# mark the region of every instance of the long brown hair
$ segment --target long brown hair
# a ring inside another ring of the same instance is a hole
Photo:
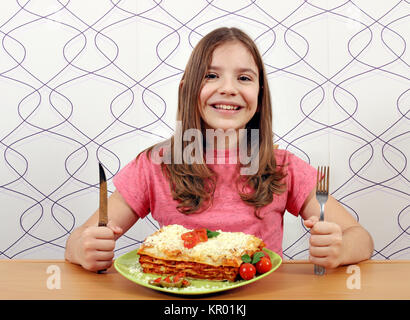
[[[282,193],[284,185],[282,182],[284,175],[277,167],[274,155],[272,124],[272,111],[270,93],[264,66],[261,56],[253,40],[242,31],[236,28],[220,28],[211,32],[202,38],[192,52],[179,87],[177,119],[182,125],[182,132],[192,128],[204,131],[199,105],[199,97],[215,48],[229,41],[240,41],[249,51],[253,57],[259,72],[259,90],[257,111],[252,119],[247,124],[245,129],[259,129],[259,166],[256,174],[245,176],[239,175],[237,186],[238,192],[242,200],[255,208],[255,216],[260,217],[260,209],[273,201],[273,195]],[[168,178],[173,199],[178,201],[177,209],[181,212],[187,214],[207,209],[211,204],[216,181],[215,173],[204,163],[176,163],[172,159],[171,163],[161,163],[163,172]],[[171,151],[171,158],[173,159],[172,151],[177,142],[184,148],[191,142],[187,141],[174,141],[179,138],[175,135],[170,138]],[[244,192],[246,186],[251,187],[252,193]],[[155,145],[148,149],[149,156]],[[248,139],[248,151],[250,148],[250,139]]]

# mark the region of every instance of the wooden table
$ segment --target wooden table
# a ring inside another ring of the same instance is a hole
[[[330,270],[323,276],[317,276],[313,274],[313,265],[305,261],[286,261],[274,272],[265,278],[245,286],[222,292],[209,295],[193,296],[179,296],[160,292],[140,286],[128,280],[122,276],[112,267],[104,274],[98,274],[87,271],[76,265],[71,264],[62,260],[0,260],[0,299],[12,299],[27,300],[36,299],[89,299],[94,300],[103,299],[114,300],[118,299],[125,300],[131,299],[140,300],[176,300],[180,299],[219,300],[257,300],[306,299],[310,300],[323,299],[329,300],[384,299],[410,299],[410,260],[384,261],[366,261],[350,267],[345,266]],[[60,273],[60,289],[55,280]]]

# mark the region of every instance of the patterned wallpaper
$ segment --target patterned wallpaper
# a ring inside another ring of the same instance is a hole
[[[371,233],[375,240],[374,259],[410,259],[410,192],[408,160],[410,156],[409,26],[410,2],[405,0],[370,1],[302,0],[275,1],[258,0],[2,0],[0,4],[0,154],[0,259],[43,258],[63,258],[65,242],[70,232],[85,221],[98,207],[98,160],[104,164],[109,181],[109,192],[113,192],[112,177],[141,150],[170,136],[174,130],[178,84],[191,50],[203,35],[220,26],[236,26],[247,32],[257,43],[265,61],[273,97],[275,141],[281,148],[289,150],[315,166],[329,164],[331,168],[331,191]],[[299,219],[285,213],[284,258],[303,259],[308,257],[308,233]],[[140,221],[116,243],[116,256],[136,248],[143,239],[157,228],[157,223],[150,217]]]

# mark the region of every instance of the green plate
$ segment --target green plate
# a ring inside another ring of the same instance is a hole
[[[188,295],[194,295],[214,293],[231,289],[243,286],[261,279],[265,277],[277,269],[281,265],[282,261],[281,257],[273,251],[264,248],[271,258],[272,266],[271,270],[261,275],[259,275],[250,280],[239,280],[234,282],[224,281],[216,281],[193,279],[189,278],[190,286],[183,288],[165,288],[154,286],[149,284],[149,280],[158,278],[158,275],[143,273],[142,269],[138,261],[139,255],[137,254],[137,250],[132,251],[121,256],[115,260],[114,265],[115,269],[124,277],[142,286],[156,290],[175,294]]]

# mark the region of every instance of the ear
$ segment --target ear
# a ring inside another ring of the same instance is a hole
[[[184,80],[181,80],[179,85],[179,89],[181,89],[184,83]]]

